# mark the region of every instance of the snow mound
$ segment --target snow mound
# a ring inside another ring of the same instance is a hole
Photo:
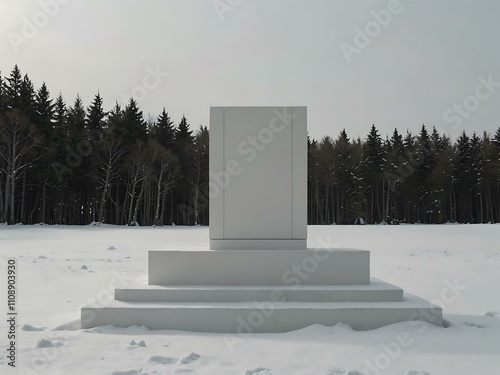
[[[271,370],[266,368],[260,367],[257,368],[253,370],[249,370],[245,371],[244,375],[272,375]]]
[[[485,313],[485,316],[492,317],[497,317],[499,316],[499,312],[491,311],[487,311],[489,312]]]
[[[81,269],[86,270],[89,268],[85,265],[83,265],[82,264]]]
[[[141,340],[137,345],[140,347],[146,347],[145,341],[143,340]]]
[[[109,246],[107,250],[115,250],[117,249],[113,246],[110,246],[110,248]]]
[[[405,375],[430,375],[429,373],[425,371],[424,371],[411,370],[407,371]]]
[[[350,325],[340,322],[333,326],[333,329],[343,331],[353,331],[353,330],[350,326]],[[351,375],[350,373],[349,375]]]

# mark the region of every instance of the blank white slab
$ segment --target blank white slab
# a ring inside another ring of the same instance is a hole
[[[210,249],[271,249],[276,250],[305,249],[307,233],[306,221],[307,179],[307,107],[212,107],[211,111],[210,136]]]

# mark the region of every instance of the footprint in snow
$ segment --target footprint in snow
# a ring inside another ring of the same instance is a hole
[[[177,358],[161,356],[154,356],[150,358],[150,361],[153,362],[161,364],[175,364],[178,360]]]
[[[197,354],[198,353],[191,352],[189,355],[183,358],[181,358],[179,362],[183,364],[189,364],[201,358],[201,355]]]
[[[467,326],[468,326],[476,328],[484,328],[485,326],[480,325],[472,323],[466,322],[463,323]]]
[[[336,368],[328,370],[328,371],[326,375],[363,375],[363,374],[357,371],[353,370],[347,370]]]
[[[138,343],[134,340],[133,339],[130,343],[131,346],[133,346],[146,347],[146,345],[144,341],[144,340],[139,341]]]
[[[32,331],[30,332],[39,331],[43,331],[44,329],[45,328],[36,327],[29,325],[23,325],[23,327],[21,329],[24,331]]]
[[[53,342],[49,340],[45,339],[40,339],[37,344],[37,348],[43,348],[54,347],[58,347],[63,346],[63,344],[59,342]]]
[[[142,372],[142,369],[138,370],[133,369],[126,371],[116,371],[111,374],[113,375],[149,375],[146,373]]]
[[[272,375],[271,370],[266,368],[260,367],[257,368],[253,370],[249,370],[245,371],[244,375]]]

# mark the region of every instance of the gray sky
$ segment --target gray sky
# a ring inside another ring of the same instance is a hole
[[[157,115],[164,106],[177,123],[184,113],[193,128],[208,124],[209,106],[236,105],[308,105],[308,134],[318,139],[325,135],[336,137],[344,127],[351,137],[365,136],[373,122],[384,136],[395,128],[417,132],[423,123],[435,127],[455,138],[465,129],[469,133],[487,130],[492,133],[500,126],[500,2],[496,0],[461,1],[375,0],[134,0],[52,0],[30,1],[0,0],[0,71],[7,76],[16,62],[24,74],[28,72],[37,89],[44,79],[54,98],[61,91],[68,104],[72,104],[78,92],[87,106],[99,89],[108,111],[117,99],[120,103],[134,92],[145,114]]]

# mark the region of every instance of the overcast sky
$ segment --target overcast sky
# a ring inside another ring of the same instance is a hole
[[[87,106],[99,89],[108,111],[116,100],[122,102],[134,92],[145,115],[157,115],[164,106],[177,123],[184,113],[193,128],[209,124],[209,107],[239,105],[304,105],[308,107],[308,129],[311,136],[318,139],[325,135],[336,137],[344,127],[350,137],[364,137],[374,123],[384,137],[396,127],[402,131],[418,132],[422,124],[435,127],[455,138],[465,129],[469,133],[487,130],[492,133],[500,126],[500,0],[459,1],[455,0],[423,1],[307,0],[52,0],[30,1],[0,0],[0,71],[7,76],[16,62],[24,74],[28,72],[37,89],[44,80],[54,98],[61,91],[68,104],[72,104],[78,92]]]

